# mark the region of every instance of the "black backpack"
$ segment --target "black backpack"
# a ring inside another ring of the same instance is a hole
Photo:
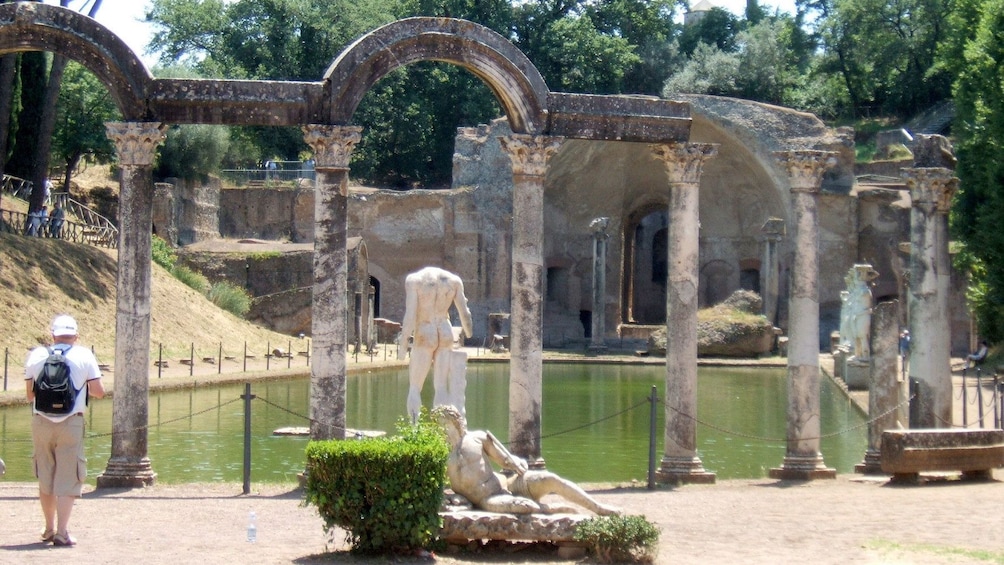
[[[69,414],[73,409],[79,391],[73,387],[69,366],[65,357],[65,351],[48,347],[49,354],[39,374],[34,381],[33,388],[35,396],[35,410],[48,414],[59,415]]]

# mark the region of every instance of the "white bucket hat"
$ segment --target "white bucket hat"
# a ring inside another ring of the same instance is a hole
[[[71,316],[65,315],[55,317],[52,323],[51,330],[53,336],[75,336],[78,332],[77,322]]]

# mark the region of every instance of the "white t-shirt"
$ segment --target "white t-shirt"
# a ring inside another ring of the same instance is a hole
[[[101,378],[101,372],[96,359],[90,349],[80,346],[69,347],[63,343],[52,346],[57,349],[66,349],[64,355],[70,368],[70,375],[74,388],[79,390],[73,409],[68,415],[52,415],[39,412],[32,407],[34,413],[39,414],[56,423],[60,422],[77,413],[83,413],[86,407],[86,393],[83,389],[88,381]],[[25,380],[34,380],[40,373],[49,354],[48,349],[40,346],[30,352],[27,359],[25,369]]]

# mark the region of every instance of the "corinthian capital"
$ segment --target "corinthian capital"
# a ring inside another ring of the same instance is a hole
[[[357,126],[347,126],[310,124],[303,126],[304,140],[313,149],[316,169],[348,169],[354,146],[360,141],[362,128]]]
[[[778,164],[784,169],[789,179],[791,190],[795,192],[819,192],[823,174],[836,163],[836,152],[813,150],[774,151],[773,155]]]
[[[652,151],[663,163],[670,183],[682,183],[695,184],[699,183],[705,161],[717,155],[719,144],[699,143],[667,143],[650,145]]]
[[[548,160],[556,153],[564,139],[560,137],[537,135],[514,134],[499,138],[501,147],[510,157],[514,174],[532,176],[546,176]]]
[[[907,168],[901,169],[901,175],[910,191],[911,198],[914,204],[934,204],[938,213],[946,214],[950,211],[952,199],[959,186],[959,179],[954,177],[952,169],[940,168]]]
[[[157,122],[106,122],[106,135],[114,143],[120,166],[148,166],[153,164],[156,148],[165,138],[166,125]]]

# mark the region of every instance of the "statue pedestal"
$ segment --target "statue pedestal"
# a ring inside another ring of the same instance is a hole
[[[834,377],[846,381],[845,376],[845,365],[849,355],[847,348],[838,346],[839,347],[834,348],[832,354],[834,362]]]
[[[844,381],[850,389],[861,390],[868,390],[869,384],[871,367],[870,361],[866,359],[860,359],[856,357],[848,357],[844,364]]]

